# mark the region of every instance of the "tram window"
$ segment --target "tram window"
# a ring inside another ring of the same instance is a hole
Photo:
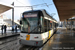
[[[50,21],[48,19],[48,32],[50,29]]]
[[[56,29],[58,27],[58,23],[56,23]]]
[[[52,28],[52,21],[50,21],[50,28]]]
[[[54,23],[54,27],[56,28],[56,23]]]
[[[41,22],[41,32],[44,32],[44,19],[43,16],[40,22]]]
[[[55,24],[55,29],[56,27],[56,22]]]
[[[36,17],[28,17],[30,18],[25,18],[28,20],[23,19],[22,22],[23,23],[21,27],[22,27],[21,31],[24,32],[29,32],[27,31],[30,30],[30,33],[31,32],[40,32],[37,27],[38,27],[38,18]],[[30,24],[30,29],[27,28],[29,28],[29,27]],[[33,31],[33,30],[34,30],[35,31]]]
[[[46,33],[47,31],[47,21],[48,20],[44,19],[44,27]]]
[[[55,23],[53,21],[53,28],[55,28]]]
[[[55,28],[55,23],[53,21],[53,28]]]

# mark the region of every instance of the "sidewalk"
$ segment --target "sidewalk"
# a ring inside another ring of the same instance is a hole
[[[7,31],[6,34],[4,32],[2,36],[1,29],[0,31],[0,39],[6,38],[14,36],[16,36],[20,35],[20,31],[17,32],[19,33],[14,33],[16,32],[12,33],[12,31]]]
[[[57,31],[48,42],[44,45],[43,50],[75,50],[75,31],[71,30],[66,30],[65,28],[61,28],[57,30]]]

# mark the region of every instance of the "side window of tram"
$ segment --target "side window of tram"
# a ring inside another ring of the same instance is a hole
[[[58,23],[56,23],[56,29],[58,27]]]
[[[47,32],[47,21],[48,20],[44,19],[44,29],[45,31],[43,32]]]
[[[54,23],[54,27],[56,28],[56,23]]]
[[[41,22],[41,32],[44,32],[44,19],[42,19]]]
[[[53,26],[55,29],[55,23],[53,21]]]
[[[55,26],[56,29],[56,22],[54,26]]]
[[[52,28],[52,21],[50,21],[50,28]]]
[[[50,21],[48,19],[48,32],[50,29]]]

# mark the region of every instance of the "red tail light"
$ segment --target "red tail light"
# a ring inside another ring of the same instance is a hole
[[[20,39],[19,41],[21,41]]]
[[[35,43],[38,44],[38,42]]]

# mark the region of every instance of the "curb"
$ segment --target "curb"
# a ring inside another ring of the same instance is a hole
[[[10,38],[9,37],[19,36],[21,34],[17,33],[19,34],[15,34],[6,36],[0,37],[0,41],[2,39]]]

